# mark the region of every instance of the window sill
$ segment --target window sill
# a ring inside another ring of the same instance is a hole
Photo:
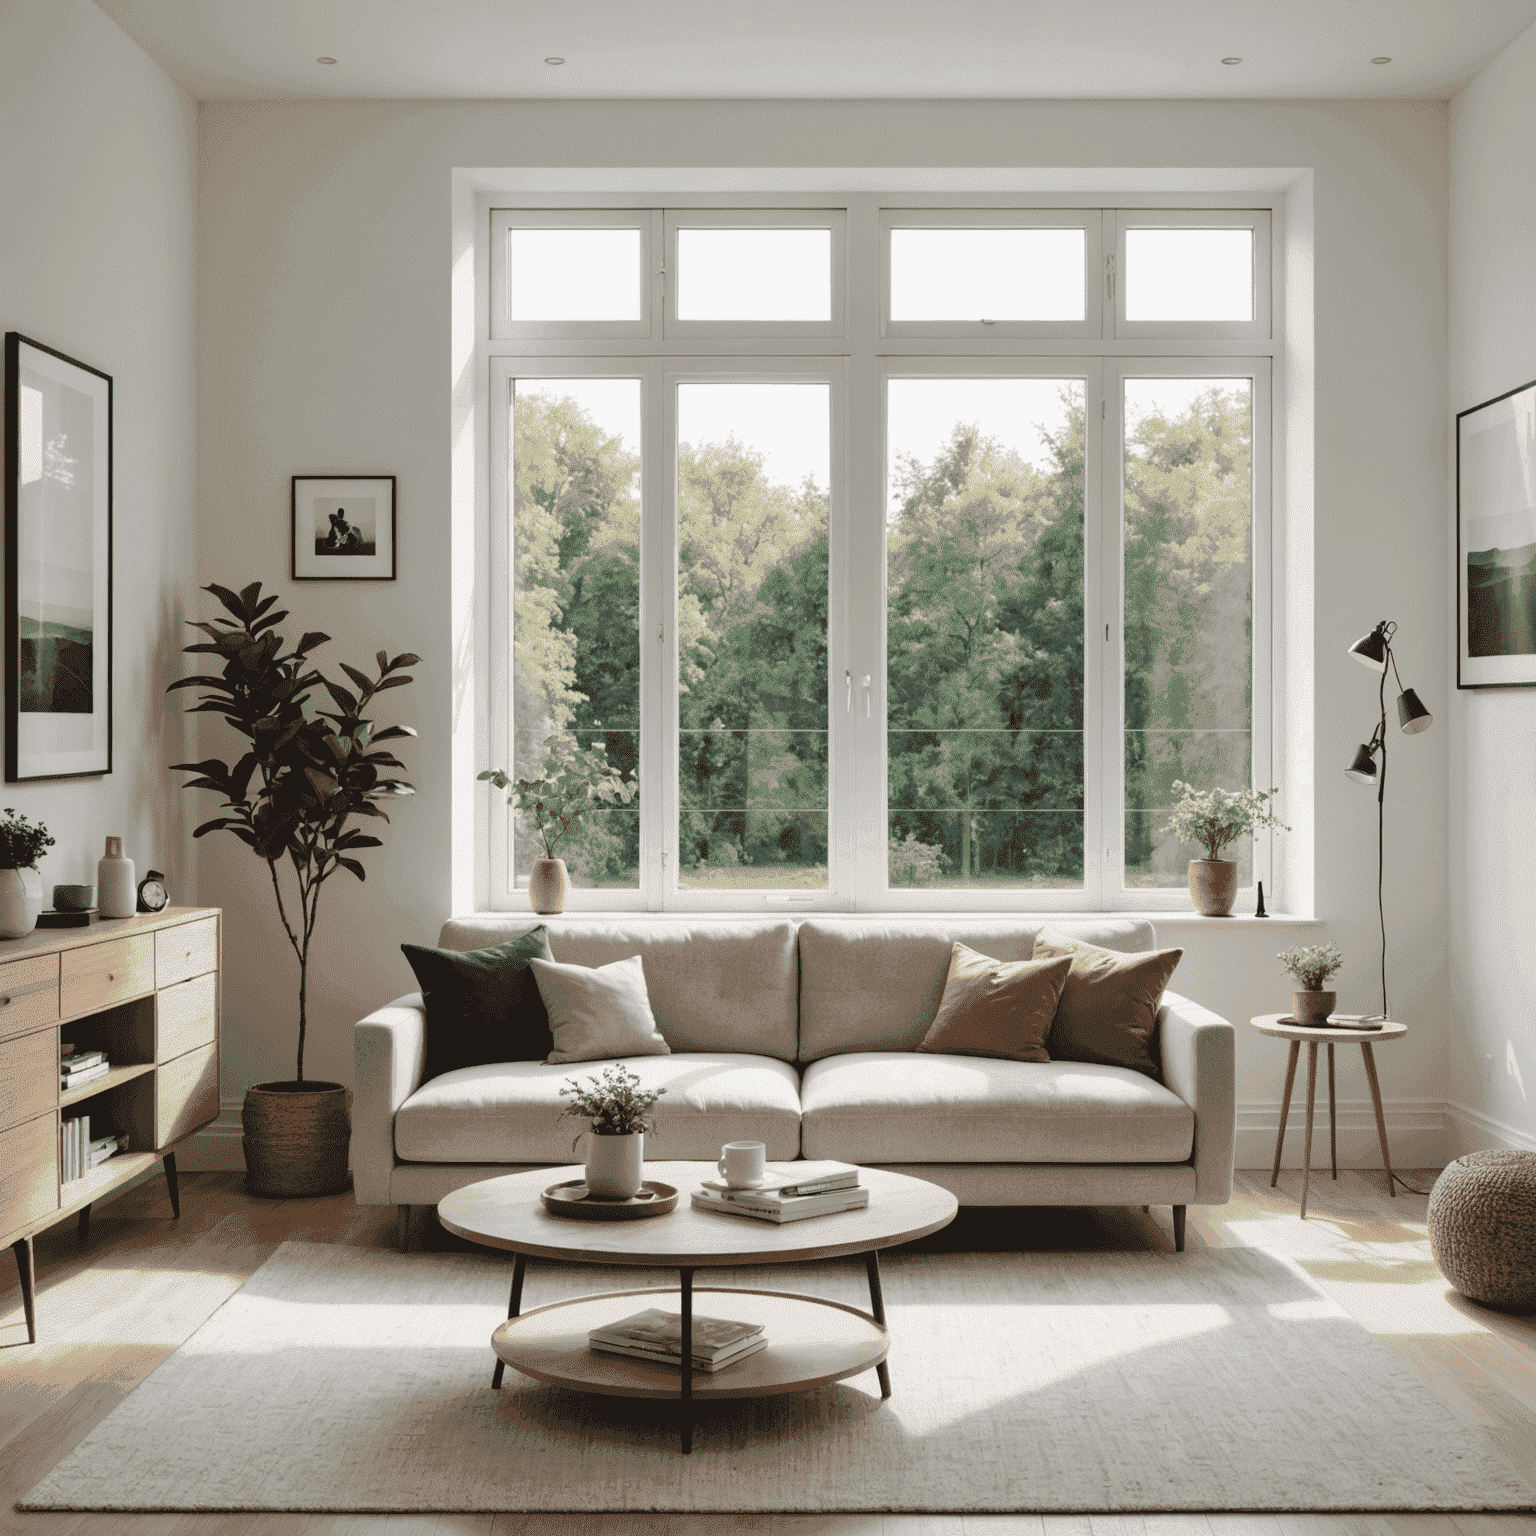
[[[1325,919],[1276,913],[1260,918],[1250,913],[1235,913],[1225,917],[1208,917],[1194,912],[1164,910],[1035,912],[973,909],[966,911],[929,910],[776,908],[709,912],[697,910],[660,911],[616,908],[572,909],[560,914],[544,914],[542,920],[558,922],[563,918],[587,918],[612,922],[645,923],[675,921],[722,924],[760,922],[765,918],[921,920],[972,922],[1013,919],[1079,923],[1097,921],[1150,920],[1159,931],[1175,928],[1182,930],[1273,926],[1319,928],[1325,926]],[[470,920],[535,917],[531,911],[515,909],[483,909],[470,915]]]

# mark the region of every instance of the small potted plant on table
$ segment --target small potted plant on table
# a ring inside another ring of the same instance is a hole
[[[1298,1023],[1310,1026],[1323,1026],[1336,1005],[1336,991],[1323,990],[1324,983],[1343,966],[1342,952],[1331,941],[1321,945],[1295,947],[1277,955],[1285,969],[1303,988],[1293,992],[1293,1015]]]
[[[41,877],[36,867],[38,857],[56,842],[44,825],[31,823],[25,815],[7,807],[0,822],[0,938],[21,938],[34,931],[43,901]]]
[[[643,1090],[640,1078],[619,1064],[607,1068],[600,1077],[587,1077],[585,1088],[574,1079],[568,1079],[569,1086],[558,1091],[573,1102],[558,1116],[588,1119],[589,1127],[572,1141],[573,1153],[583,1136],[590,1134],[586,1156],[586,1180],[592,1195],[607,1199],[633,1199],[643,1184],[643,1146],[645,1132],[655,1133],[656,1127],[649,1111],[667,1089]]]
[[[1207,857],[1189,861],[1189,889],[1197,911],[1206,916],[1229,916],[1238,888],[1238,861],[1221,857],[1224,850],[1240,836],[1268,827],[1290,830],[1274,814],[1268,803],[1279,789],[1230,791],[1217,788],[1201,791],[1182,781],[1174,781],[1172,789],[1179,798],[1163,831],[1172,833],[1183,842],[1204,846]]]

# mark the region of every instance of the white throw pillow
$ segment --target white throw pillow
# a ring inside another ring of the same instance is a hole
[[[552,1064],[582,1062],[613,1057],[670,1054],[670,1048],[657,1029],[648,996],[641,957],[636,956],[594,968],[541,960],[529,961],[546,1008],[554,1044],[546,1062]]]

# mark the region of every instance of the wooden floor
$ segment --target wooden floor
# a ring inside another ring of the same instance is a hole
[[[1534,1515],[1060,1516],[890,1515],[727,1516],[610,1514],[434,1516],[21,1514],[14,1503],[183,1341],[287,1238],[383,1248],[394,1244],[394,1208],[358,1208],[351,1195],[286,1203],[252,1198],[237,1174],[183,1174],[180,1222],[172,1222],[161,1179],[141,1183],[94,1213],[87,1249],[70,1221],[37,1241],[39,1344],[29,1347],[9,1255],[0,1257],[0,1530],[6,1536],[530,1536],[1090,1536],[1536,1536]],[[1239,1174],[1232,1202],[1220,1208],[1190,1208],[1188,1246],[1256,1245],[1297,1258],[1324,1289],[1387,1345],[1506,1461],[1526,1469],[1536,1463],[1536,1317],[1503,1315],[1476,1307],[1450,1291],[1429,1257],[1423,1196],[1388,1198],[1379,1172],[1314,1176],[1308,1221],[1298,1221],[1299,1173],[1282,1173],[1278,1190],[1259,1172]],[[1160,1251],[1172,1247],[1170,1211],[1155,1208],[1149,1217],[1136,1210],[962,1212],[955,1224],[916,1248],[1057,1251]],[[427,1249],[460,1247],[425,1213],[417,1213],[416,1242]],[[1426,1190],[1435,1172],[1420,1170],[1406,1178]]]

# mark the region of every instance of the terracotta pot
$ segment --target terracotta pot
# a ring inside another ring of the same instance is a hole
[[[253,1084],[246,1092],[242,1112],[248,1189],[254,1194],[280,1198],[316,1196],[342,1191],[349,1186],[348,1157],[350,1132],[349,1091],[336,1082],[288,1081]]]
[[[564,900],[569,886],[567,870],[562,859],[535,859],[530,872],[528,888],[531,906],[535,912],[548,915],[563,913]]]
[[[1234,860],[1202,860],[1190,860],[1188,876],[1189,889],[1197,911],[1205,916],[1226,916],[1230,914],[1238,888],[1238,863]]]
[[[638,1194],[643,1182],[643,1151],[644,1133],[637,1133],[618,1135],[589,1134],[586,1157],[586,1181],[593,1194],[604,1198],[629,1199]]]
[[[1298,1023],[1310,1026],[1324,1026],[1336,1003],[1336,991],[1296,990],[1293,994],[1293,1015]]]
[[[19,938],[30,934],[35,928],[43,903],[43,890],[40,873],[33,867],[0,869],[0,938]]]

